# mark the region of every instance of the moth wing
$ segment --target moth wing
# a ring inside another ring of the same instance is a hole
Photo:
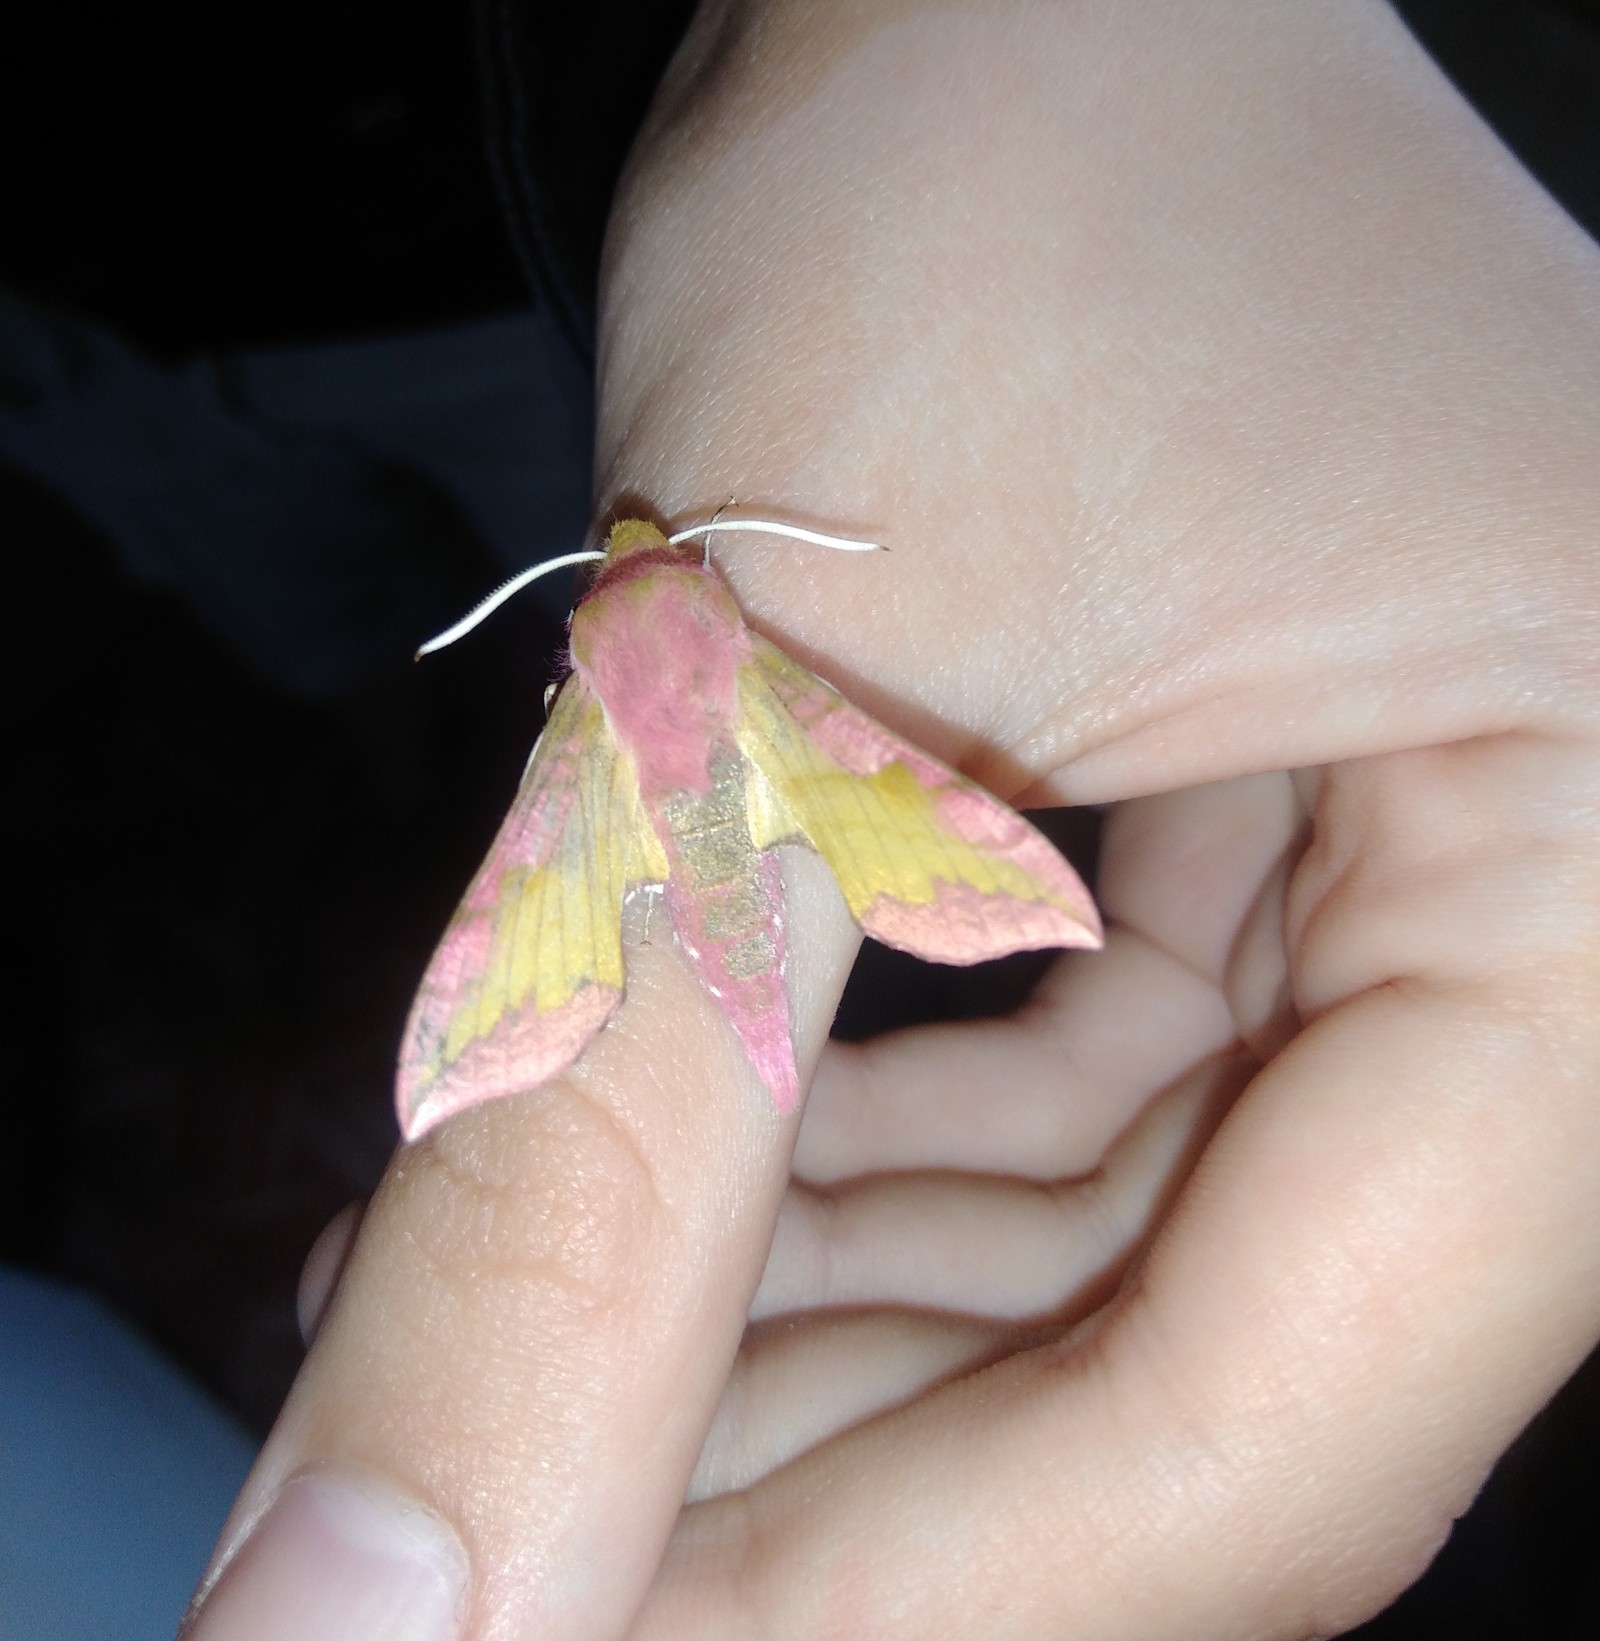
[[[804,840],[827,862],[861,928],[884,943],[942,963],[968,964],[1031,948],[1099,946],[1101,924],[1088,889],[1049,841],[1006,804],[879,724],[775,646],[751,633],[749,661],[740,668],[738,740],[753,773],[749,786],[751,830],[759,847]]]
[[[402,1132],[413,1141],[447,1116],[492,1098],[530,1088],[565,1071],[615,1010],[623,993],[622,905],[629,886],[666,879],[667,860],[644,813],[631,763],[617,748],[595,695],[574,675],[559,693],[501,830],[442,938],[413,1003],[402,1046],[396,1100]]]

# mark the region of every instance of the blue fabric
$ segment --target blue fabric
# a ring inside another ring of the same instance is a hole
[[[0,1641],[169,1641],[254,1454],[253,1440],[156,1350],[92,1295],[0,1268]]]

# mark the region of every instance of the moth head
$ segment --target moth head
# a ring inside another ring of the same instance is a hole
[[[667,536],[654,524],[638,519],[623,519],[614,524],[608,537],[605,551],[608,564],[614,562],[629,554],[641,551],[666,549],[669,544]]]

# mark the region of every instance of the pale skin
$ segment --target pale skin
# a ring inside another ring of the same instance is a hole
[[[200,1641],[325,1633],[514,1638],[1289,1638],[1336,1633],[1379,1609],[1422,1570],[1507,1444],[1593,1346],[1600,1323],[1600,540],[1600,256],[1500,151],[1377,0],[1218,0],[1189,7],[758,0],[709,8],[670,74],[615,211],[604,290],[599,501],[646,500],[673,523],[725,502],[886,541],[892,552],[858,559],[760,539],[717,548],[748,617],[870,710],[1013,800],[1112,803],[1101,886],[1108,949],[1065,960],[1017,1020],[823,1049],[855,933],[817,861],[786,859],[797,1047],[818,1077],[802,1121],[777,1118],[732,1037],[660,932],[630,950],[629,1001],[568,1079],[463,1115],[396,1159],[346,1258],[353,1220],[331,1229],[306,1271],[315,1346],[218,1552],[233,1561],[195,1625]],[[316,1566],[239,1544],[288,1479],[306,1469],[420,1502],[443,1573],[435,1628],[354,1629]],[[270,1616],[293,1575],[299,1628]]]

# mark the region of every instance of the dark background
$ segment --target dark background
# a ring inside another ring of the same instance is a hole
[[[0,465],[0,539],[7,547],[9,634],[0,654],[13,720],[10,921],[16,954],[0,1175],[0,1258],[87,1283],[105,1294],[256,1430],[266,1429],[300,1357],[292,1304],[300,1260],[328,1216],[373,1185],[394,1140],[389,1087],[399,1025],[430,946],[493,830],[538,724],[561,628],[537,602],[515,605],[440,664],[412,668],[401,645],[346,688],[307,696],[249,664],[174,591],[132,578],[115,546],[37,476]],[[530,296],[484,150],[473,17],[443,0],[192,7],[63,0],[0,22],[0,287],[106,326],[160,368],[240,349],[312,344],[461,324],[526,305]],[[1434,1634],[1536,1641],[1600,1636],[1600,1401],[1592,1362],[1521,1439],[1421,1586],[1361,1633],[1385,1641]],[[1460,86],[1573,216],[1600,235],[1600,0],[1409,0],[1400,10]],[[840,1031],[855,1036],[895,1020],[1001,1007],[1037,970],[1026,962],[984,978],[924,974],[870,950],[842,1010]],[[413,618],[418,640],[498,578],[500,566],[468,527],[431,535],[433,574]],[[27,382],[8,376],[0,346],[0,403],[26,409]],[[1068,822],[1079,858],[1093,859],[1092,821]]]

